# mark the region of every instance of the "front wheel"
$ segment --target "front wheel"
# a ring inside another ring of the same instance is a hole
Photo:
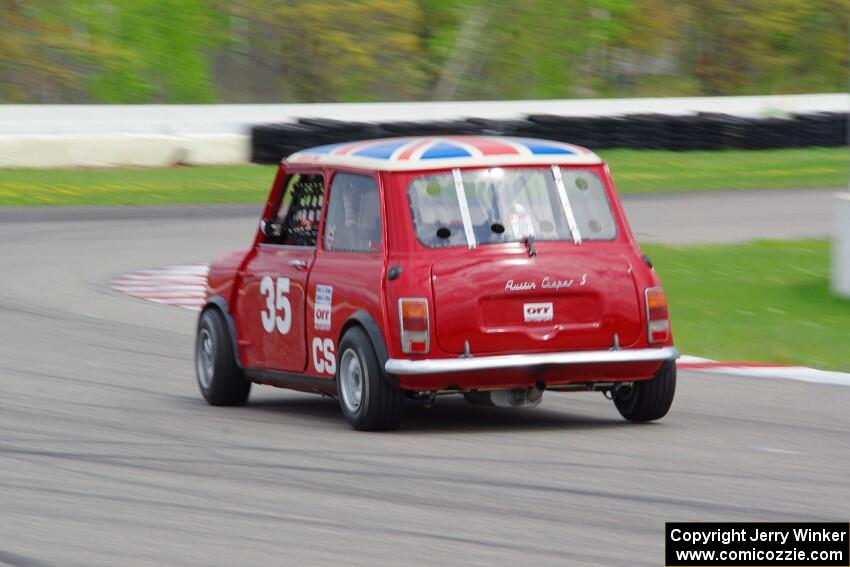
[[[356,429],[365,431],[388,430],[396,429],[400,423],[404,402],[404,398],[398,384],[391,382],[380,370],[376,355],[370,340],[363,330],[357,327],[353,327],[345,333],[340,342],[338,367],[336,377],[339,401],[342,412],[349,424]]]
[[[644,422],[660,419],[668,413],[674,397],[676,384],[676,368],[675,361],[666,361],[652,379],[638,382],[629,387],[618,390],[614,395],[614,402],[621,415],[629,421]]]
[[[206,401],[212,406],[240,406],[246,403],[251,387],[251,382],[245,379],[242,369],[237,365],[230,336],[223,316],[216,308],[209,308],[202,313],[197,331],[195,361],[197,381],[202,394]]]

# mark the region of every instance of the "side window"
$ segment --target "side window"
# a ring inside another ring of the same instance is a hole
[[[339,173],[333,177],[324,235],[324,248],[329,251],[372,252],[380,250],[382,230],[380,202],[376,182],[372,176],[343,173]]]
[[[614,240],[617,235],[617,225],[612,213],[601,179],[593,171],[562,167],[561,171],[569,202],[573,210],[580,233],[584,240]]]
[[[428,247],[465,246],[466,242],[454,181],[451,172],[417,177],[410,184],[408,194],[415,229],[421,242]]]
[[[285,187],[275,220],[281,228],[278,235],[268,237],[267,242],[282,245],[311,247],[316,245],[323,202],[324,186],[323,176],[315,174],[293,174],[287,178]]]

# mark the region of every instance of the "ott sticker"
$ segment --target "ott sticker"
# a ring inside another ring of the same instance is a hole
[[[316,294],[314,310],[314,327],[318,330],[330,330],[331,326],[331,314],[333,287],[325,285],[316,285]]]
[[[550,301],[546,303],[527,303],[523,305],[524,317],[525,322],[541,322],[553,320],[553,305]]]

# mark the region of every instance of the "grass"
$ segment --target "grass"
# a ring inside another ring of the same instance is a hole
[[[274,166],[236,166],[232,167],[184,167],[137,169],[88,169],[54,170],[16,169],[0,170],[0,206],[91,206],[199,204],[258,203],[266,199],[275,174]]]
[[[258,203],[265,199],[274,177],[275,168],[271,166],[241,166],[237,167],[183,167],[142,169],[0,170],[0,206],[87,206]],[[692,191],[719,189],[729,190],[828,187],[845,187],[848,181],[848,148],[805,148],[761,151],[672,152],[629,150],[608,150],[599,152],[609,163],[621,193]]]
[[[772,150],[744,150],[665,152],[630,150],[609,150],[599,152],[608,162],[620,193],[671,192],[683,192],[703,190],[784,189],[788,188],[843,187],[848,186],[848,170],[850,155],[846,147],[831,148],[803,148]]]
[[[651,257],[661,277],[670,302],[675,342],[682,352],[718,360],[800,365],[850,372],[850,301],[833,296],[829,289],[829,243],[820,241],[760,241],[746,244],[674,247],[661,245],[644,245],[644,249]]]

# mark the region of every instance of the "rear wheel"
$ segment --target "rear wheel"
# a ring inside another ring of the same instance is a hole
[[[676,368],[675,361],[666,361],[652,379],[638,382],[632,386],[618,390],[614,395],[614,402],[621,415],[628,420],[638,422],[644,422],[656,420],[665,416],[671,406],[674,397],[676,384]]]
[[[242,369],[237,365],[231,339],[223,316],[217,309],[211,308],[204,311],[200,319],[197,332],[195,360],[197,381],[202,394],[206,401],[212,406],[237,406],[246,404],[251,387],[251,382],[245,379]]]
[[[338,351],[340,354],[336,377],[339,401],[342,412],[346,419],[355,429],[368,431],[397,429],[401,419],[404,402],[404,398],[398,385],[391,382],[380,370],[375,352],[370,340],[363,330],[357,327],[351,327],[343,337]]]

